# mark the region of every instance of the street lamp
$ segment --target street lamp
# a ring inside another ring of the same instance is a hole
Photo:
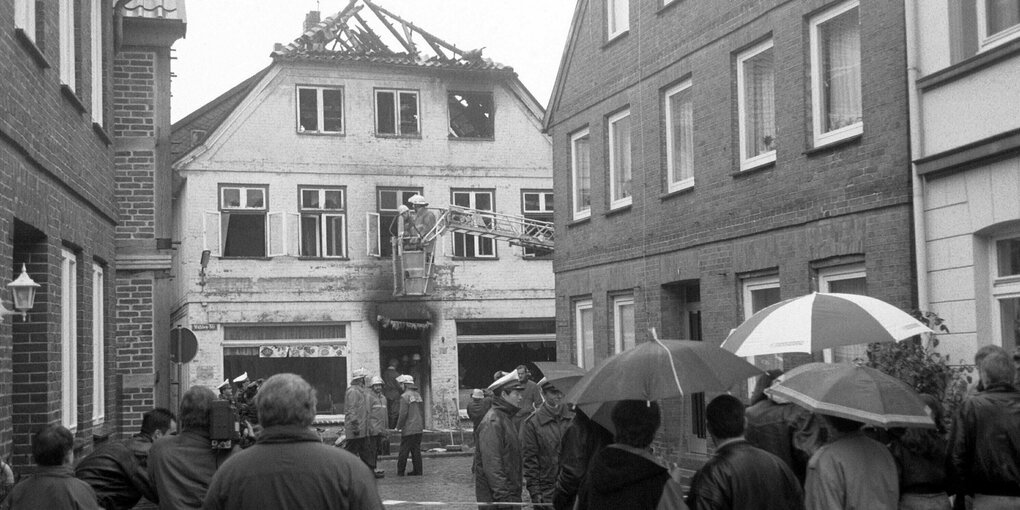
[[[24,263],[22,271],[18,278],[7,285],[12,290],[14,303],[14,308],[21,313],[23,321],[27,319],[27,311],[31,309],[34,305],[36,290],[40,285],[33,280],[27,273],[27,269]],[[0,320],[5,315],[13,315],[18,313],[6,310],[0,303]]]

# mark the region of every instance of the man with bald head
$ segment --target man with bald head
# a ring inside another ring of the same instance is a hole
[[[254,445],[229,459],[214,476],[203,506],[207,510],[245,510],[255,508],[271,508],[281,510],[314,508],[319,509],[382,509],[373,474],[359,458],[347,451],[322,444],[316,432],[310,428],[315,417],[316,401],[314,390],[303,378],[294,374],[285,373],[272,376],[264,382],[255,398],[259,421],[263,429]]]

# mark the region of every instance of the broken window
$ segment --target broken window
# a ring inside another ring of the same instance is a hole
[[[343,92],[341,88],[306,87],[298,87],[298,133],[343,133]]]
[[[225,186],[220,188],[220,195],[222,250],[224,257],[266,257],[266,218],[267,214],[266,205],[267,187],[229,187]]]
[[[299,187],[300,201],[300,255],[308,257],[346,257],[346,227],[344,191],[343,187],[317,188]]]
[[[376,90],[376,133],[383,135],[411,136],[420,135],[418,108],[418,95],[417,91],[395,90]]]
[[[488,92],[450,92],[448,96],[448,105],[450,117],[449,133],[452,138],[494,139],[494,105],[493,94]]]

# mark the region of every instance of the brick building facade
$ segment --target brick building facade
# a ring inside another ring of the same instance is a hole
[[[424,195],[438,216],[449,203],[519,216],[549,217],[552,210],[551,143],[541,132],[542,109],[510,68],[455,47],[371,3],[359,0],[320,22],[317,11],[309,14],[303,35],[290,44],[278,46],[268,67],[174,125],[175,169],[181,183],[175,198],[175,239],[182,240],[175,264],[175,295],[181,298],[172,320],[195,331],[200,349],[181,382],[214,386],[247,372],[253,380],[286,370],[306,377],[318,390],[320,414],[340,414],[350,373],[361,366],[378,375],[395,358],[402,372],[415,374],[426,402],[429,427],[454,428],[471,388],[488,386],[496,369],[511,370],[520,362],[556,359],[551,262],[548,256],[506,242],[463,234],[449,234],[436,239],[434,281],[426,296],[399,293],[401,268],[394,268],[389,230],[400,208],[414,194]],[[366,29],[353,14],[357,13],[375,33],[348,40],[349,33]],[[390,39],[394,32],[378,22],[383,19],[416,43]],[[415,355],[422,359],[417,369],[411,366]]]
[[[689,338],[718,343],[745,318],[768,304],[814,291],[866,293],[907,309],[913,305],[911,198],[902,4],[870,0],[833,2],[811,0],[750,2],[579,0],[544,126],[553,138],[558,248],[555,257],[558,357],[586,367],[649,336],[651,327],[663,338]],[[701,409],[705,397],[693,396],[685,401],[668,403],[660,453],[675,460],[704,460],[707,444]],[[798,360],[764,356],[754,361],[761,367],[781,366]],[[860,350],[847,349],[830,354],[839,360],[861,356]]]

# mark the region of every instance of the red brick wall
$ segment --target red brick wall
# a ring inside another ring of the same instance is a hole
[[[113,108],[113,136],[118,137],[136,137],[155,136],[155,98],[156,94],[155,83],[155,74],[156,54],[151,52],[134,51],[119,53],[114,61]]]
[[[155,153],[151,150],[143,150],[127,151],[116,151],[114,162],[116,173],[116,190],[117,202],[121,220],[117,228],[117,240],[140,239],[155,239],[155,200],[154,191]]]
[[[635,296],[635,317],[638,340],[646,339],[648,327],[678,335],[671,298],[661,285],[688,280],[700,282],[703,339],[718,343],[742,320],[741,279],[765,270],[778,274],[784,299],[814,290],[816,267],[839,260],[860,260],[866,265],[868,293],[908,309],[914,302],[910,182],[902,4],[872,0],[861,1],[863,137],[828,148],[812,149],[808,21],[815,12],[834,3],[811,0],[723,2],[686,0],[661,9],[658,2],[631,2],[631,32],[612,42],[605,43],[604,1],[589,0],[560,85],[561,89],[548,114],[554,143],[557,243],[555,258],[559,360],[574,360],[573,299],[590,296],[594,303],[596,357],[606,357],[611,351],[611,293],[633,289]],[[776,127],[778,140],[777,163],[762,170],[739,172],[734,56],[746,47],[771,36],[776,60]],[[663,128],[662,90],[686,78],[691,78],[694,108],[694,188],[680,193],[666,194]],[[633,205],[628,210],[608,212],[606,116],[629,106],[632,126]],[[591,136],[592,218],[571,223],[569,135],[586,126]],[[688,427],[680,408],[668,410],[662,447],[672,455],[685,449],[673,427]]]
[[[153,283],[150,273],[133,274],[127,277],[123,273],[117,277],[116,333],[116,352],[118,373],[123,381],[124,376],[150,374],[154,371],[153,356]],[[154,393],[152,387],[130,387],[124,386],[121,392],[119,404],[123,414],[123,429],[125,433],[134,433],[141,424],[141,415],[155,406]]]

